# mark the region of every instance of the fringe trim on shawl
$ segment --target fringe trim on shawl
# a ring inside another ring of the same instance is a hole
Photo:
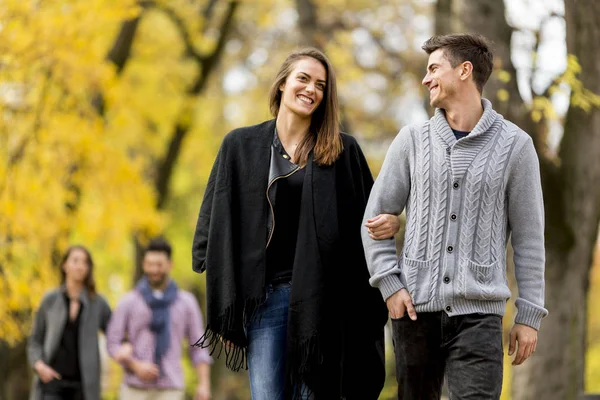
[[[293,393],[292,400],[300,400],[313,395],[313,391],[307,384],[310,373],[314,374],[316,368],[322,364],[323,360],[323,355],[321,345],[318,334],[315,332],[310,337],[292,345],[290,360],[291,370],[290,382]]]
[[[192,346],[210,349],[210,355],[219,358],[225,352],[225,361],[226,367],[236,372],[243,368],[248,370],[247,351],[247,342],[243,330],[243,326],[248,323],[253,321],[260,316],[259,311],[260,307],[265,301],[267,297],[263,297],[255,299],[249,299],[245,301],[242,313],[237,314],[235,304],[228,306],[225,310],[224,314],[218,317],[214,323],[209,322],[204,333]],[[236,316],[241,314],[244,320],[241,323],[242,330],[239,329],[240,322],[236,320]]]
[[[219,359],[224,350],[225,354],[226,366],[233,371],[237,372],[242,368],[247,369],[247,347],[240,346],[227,341],[224,337],[207,326],[205,332],[193,346],[210,349],[210,355]]]

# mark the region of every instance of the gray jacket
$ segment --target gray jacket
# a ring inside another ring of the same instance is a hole
[[[84,396],[85,400],[100,400],[100,360],[98,340],[98,330],[105,331],[111,314],[110,307],[104,298],[96,294],[92,299],[84,289],[80,296],[82,306],[79,329],[79,362]],[[30,338],[27,345],[28,360],[31,367],[40,359],[47,364],[50,363],[59,346],[68,315],[67,305],[63,297],[66,290],[64,285],[51,291],[45,295],[36,314]],[[39,378],[35,374],[29,400],[40,400],[42,396]]]

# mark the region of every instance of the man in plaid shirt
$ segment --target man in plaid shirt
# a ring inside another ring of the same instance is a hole
[[[153,239],[144,252],[143,265],[144,275],[135,288],[124,296],[114,311],[107,330],[107,345],[109,354],[125,368],[126,375],[119,398],[129,400],[184,400],[185,386],[181,362],[183,338],[187,339],[189,356],[197,371],[198,381],[193,400],[207,400],[211,397],[210,382],[210,366],[212,360],[207,350],[191,346],[204,332],[202,315],[197,302],[192,294],[177,287],[169,275],[172,266],[171,247],[164,239]]]

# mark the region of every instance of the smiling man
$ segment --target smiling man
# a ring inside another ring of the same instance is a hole
[[[490,102],[480,96],[492,71],[493,57],[485,38],[471,33],[431,37],[422,47],[429,56],[426,74],[422,83],[429,90],[431,106],[436,108],[435,115],[422,125],[404,127],[392,143],[371,193],[365,213],[362,237],[372,285],[381,291],[392,319],[399,399],[439,399],[444,375],[447,379],[451,399],[500,399],[503,372],[502,321],[510,291],[507,285],[506,262],[506,245],[510,236],[514,251],[515,274],[518,286],[517,312],[510,337],[509,355],[516,353],[512,364],[521,365],[535,350],[541,320],[547,313],[544,304],[544,212],[538,160],[531,138],[523,131],[494,111]],[[370,236],[369,219],[381,213],[399,214],[406,209],[406,233],[402,254],[397,257],[394,241],[375,241]]]
[[[185,385],[181,362],[182,356],[182,342],[187,339],[189,356],[197,371],[198,381],[193,400],[207,400],[211,398],[210,379],[210,365],[212,361],[207,350],[191,346],[204,332],[202,315],[195,297],[190,293],[179,288],[170,277],[172,266],[171,254],[172,250],[168,242],[160,238],[152,240],[144,251],[142,266],[145,275],[137,284],[135,289],[126,294],[115,309],[107,330],[107,345],[109,354],[125,367],[125,380],[121,388],[120,400],[183,400]]]

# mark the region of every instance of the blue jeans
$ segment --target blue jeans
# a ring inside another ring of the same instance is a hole
[[[249,342],[248,351],[248,363],[252,400],[284,400],[284,390],[285,384],[287,323],[291,288],[291,283],[274,285],[267,285],[267,299],[258,312],[260,316],[247,325],[247,337]],[[302,399],[309,400],[309,397],[303,396]]]

